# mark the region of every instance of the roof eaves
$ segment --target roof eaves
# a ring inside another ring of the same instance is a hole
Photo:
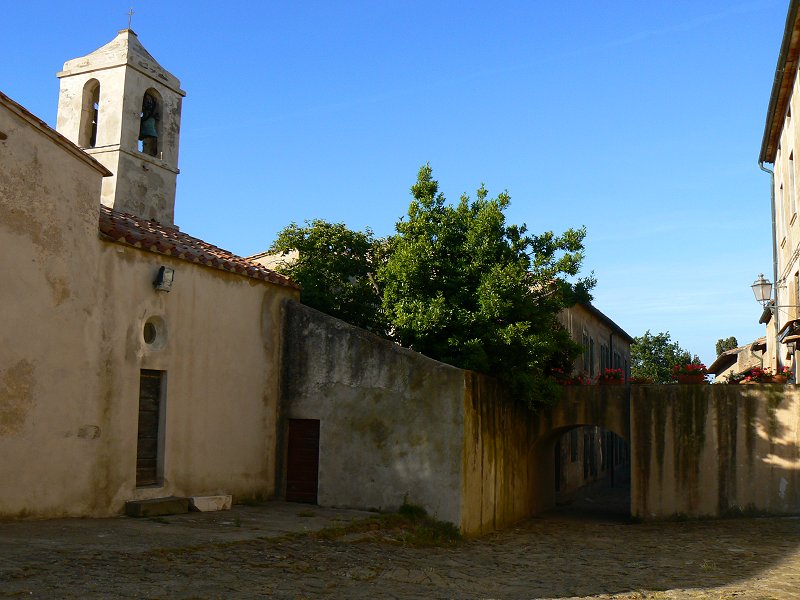
[[[101,205],[99,229],[101,239],[204,266],[293,289],[299,290],[300,286],[289,278],[262,266],[179,231],[178,229],[165,226],[105,207]]]
[[[16,102],[2,92],[0,92],[0,104],[5,106],[19,117],[28,122],[41,132],[63,148],[91,166],[105,177],[113,175],[113,173],[75,144],[25,108],[20,104]]]
[[[774,163],[777,152],[778,141],[791,90],[797,73],[797,61],[800,50],[800,22],[798,22],[800,0],[791,0],[788,11],[769,102],[761,148],[759,156],[759,162]]]
[[[631,344],[634,342],[634,338],[625,331],[611,319],[601,311],[595,307],[590,303],[586,302],[580,304],[611,329],[617,334]]]
[[[708,372],[717,375],[729,368],[737,362],[738,358],[738,348],[730,351],[727,351],[716,358],[714,362],[707,368]]]

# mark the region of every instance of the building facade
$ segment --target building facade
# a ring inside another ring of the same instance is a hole
[[[0,272],[8,274],[0,292],[4,318],[0,353],[0,518],[113,515],[121,512],[126,501],[171,496],[230,494],[238,498],[274,496],[275,492],[282,303],[300,295],[293,282],[261,266],[179,231],[172,224],[177,168],[177,121],[181,94],[175,78],[163,71],[145,74],[145,52],[131,30],[124,30],[108,45],[80,60],[68,62],[62,74],[57,132],[6,95],[0,95]],[[153,89],[159,92],[155,112],[141,111]]]
[[[123,30],[108,44],[83,57],[66,62],[62,71],[56,130],[10,98],[0,93],[0,271],[9,274],[0,290],[4,318],[0,352],[0,518],[118,515],[127,501],[173,496],[232,495],[238,500],[295,494],[291,455],[292,422],[317,421],[318,454],[313,502],[395,509],[404,498],[421,501],[435,515],[460,524],[468,532],[500,527],[533,511],[534,491],[552,491],[553,451],[548,437],[542,464],[523,471],[534,425],[519,406],[504,401],[496,382],[426,358],[331,319],[305,318],[297,305],[294,329],[285,324],[300,293],[294,283],[255,261],[243,258],[180,231],[173,223],[181,104],[184,94],[177,79],[155,61],[131,30]],[[577,361],[588,375],[610,366],[629,370],[629,336],[591,305],[581,305],[561,316],[589,359]],[[607,472],[606,436],[582,418],[580,433],[583,474],[580,484]],[[565,486],[576,483],[567,471],[558,474]]]
[[[797,343],[800,339],[800,311],[798,307],[800,295],[800,222],[798,218],[798,166],[800,146],[800,132],[796,123],[800,115],[800,89],[797,74],[800,49],[800,1],[791,0],[773,83],[759,158],[759,164],[771,177],[771,200],[773,255],[772,281],[774,285],[772,301],[762,315],[760,322],[766,325],[766,353],[764,363],[767,368],[778,369],[787,366],[796,371]]]
[[[607,485],[611,486],[628,485],[630,478],[630,451],[627,443],[616,434],[597,426],[586,426],[576,428],[558,438],[554,447],[556,502],[567,503],[579,493],[590,487]],[[630,347],[634,339],[612,320],[590,303],[573,305],[560,313],[559,319],[570,334],[572,339],[582,347],[582,353],[574,362],[573,373],[594,382],[606,369],[620,369],[626,382],[630,376],[631,361]]]
[[[573,340],[582,347],[582,353],[574,362],[573,372],[594,379],[607,368],[622,369],[626,382],[630,375],[630,347],[634,339],[602,312],[589,303],[577,304],[562,311],[558,318],[570,334]]]
[[[742,376],[750,371],[754,367],[765,368],[765,354],[767,346],[766,337],[762,337],[749,344],[744,345],[722,352],[708,368],[708,372],[714,376],[714,383],[727,383],[738,376]]]

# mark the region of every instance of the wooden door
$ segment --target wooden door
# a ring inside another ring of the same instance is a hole
[[[288,431],[287,466],[287,478],[286,501],[317,504],[319,455],[320,421],[309,419],[290,419]]]
[[[139,409],[137,446],[136,487],[154,485],[159,482],[158,468],[159,464],[159,432],[162,384],[162,371],[148,370],[141,370],[140,375]]]

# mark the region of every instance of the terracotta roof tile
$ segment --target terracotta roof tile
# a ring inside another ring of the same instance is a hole
[[[101,237],[110,241],[199,264],[252,278],[299,290],[299,285],[290,279],[245,258],[241,257],[182,232],[176,228],[167,226],[101,206],[99,228]]]

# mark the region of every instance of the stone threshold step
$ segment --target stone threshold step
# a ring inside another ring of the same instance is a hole
[[[147,500],[136,500],[125,502],[125,514],[130,517],[152,517],[188,513],[189,511],[189,498],[173,497],[156,498]]]
[[[190,510],[201,512],[208,512],[226,510],[230,510],[232,505],[232,495],[213,495],[211,496],[194,496],[187,498],[174,496],[144,500],[127,501],[125,505],[125,514],[130,517],[148,517],[163,516],[186,513]]]

